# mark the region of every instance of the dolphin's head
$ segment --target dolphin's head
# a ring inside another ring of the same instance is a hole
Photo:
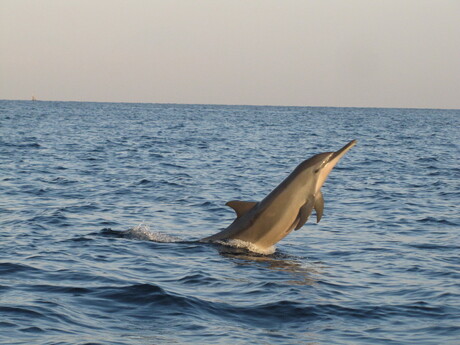
[[[315,188],[315,194],[319,191],[326,180],[329,174],[338,162],[345,154],[350,149],[358,142],[356,140],[352,140],[347,144],[339,150],[335,152],[329,152],[318,154],[305,161],[299,165],[298,169],[301,171],[307,171],[311,174],[314,174],[316,183]]]
[[[352,140],[347,144],[339,150],[335,152],[330,152],[317,155],[320,159],[321,162],[318,165],[316,171],[315,169],[315,174],[317,174],[317,179],[315,193],[317,193],[320,189],[326,180],[329,174],[335,166],[348,150],[352,148],[357,142],[356,140]]]

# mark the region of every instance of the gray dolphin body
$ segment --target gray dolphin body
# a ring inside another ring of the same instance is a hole
[[[203,243],[230,239],[248,242],[263,250],[269,248],[288,235],[291,231],[300,229],[307,221],[314,207],[318,223],[323,215],[324,202],[321,188],[333,168],[349,149],[357,143],[355,139],[336,152],[329,152],[318,154],[303,162],[278,186],[260,202],[231,201],[226,204],[235,210],[237,217],[232,224],[222,231],[212,236],[202,239]]]

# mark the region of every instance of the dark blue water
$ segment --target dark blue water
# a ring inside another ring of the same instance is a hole
[[[0,343],[11,344],[460,344],[460,110],[373,109],[82,103],[0,101]],[[225,228],[233,219],[233,211],[224,206],[229,199],[260,200],[282,181],[302,160],[321,152],[337,150],[353,138],[359,142],[341,161],[322,188],[325,199],[325,215],[317,226],[311,219],[303,228],[282,240],[273,255],[257,255],[246,251],[192,242]]]

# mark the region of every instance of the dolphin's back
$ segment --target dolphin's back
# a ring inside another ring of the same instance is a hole
[[[265,247],[270,247],[286,236],[290,232],[295,228],[300,206],[304,204],[305,195],[299,192],[303,181],[297,181],[302,170],[296,168],[292,173],[269,194],[263,200],[256,204],[244,214],[236,218],[232,224],[224,230],[217,234],[203,239],[205,241],[211,241],[227,239],[236,239],[248,242]]]

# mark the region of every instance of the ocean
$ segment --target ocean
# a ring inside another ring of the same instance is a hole
[[[25,101],[0,101],[0,344],[322,344],[375,344],[460,345],[460,110],[145,104]],[[359,141],[332,171],[322,189],[325,201],[323,220],[317,225],[313,219],[278,243],[273,254],[263,255],[236,248],[196,241],[226,228],[234,219],[234,212],[224,204],[230,200],[262,200],[301,162],[317,153],[337,150],[354,138]]]

